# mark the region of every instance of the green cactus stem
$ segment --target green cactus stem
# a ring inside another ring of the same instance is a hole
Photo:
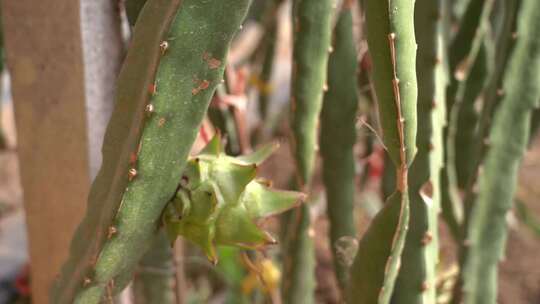
[[[414,29],[414,0],[394,0],[390,1],[366,0],[365,5],[368,43],[373,63],[373,77],[378,103],[384,142],[392,162],[396,168],[396,191],[388,199],[382,210],[377,214],[360,243],[357,255],[352,266],[348,297],[350,303],[375,303],[386,304],[390,301],[400,266],[400,261],[409,222],[409,212],[408,169],[414,158],[416,151],[416,136],[417,120],[416,107],[418,91],[416,81],[416,45]]]
[[[483,44],[489,24],[489,18],[494,5],[495,0],[471,0],[468,5],[460,25],[459,30],[452,42],[449,49],[449,68],[451,73],[450,84],[447,91],[448,119],[448,123],[445,136],[446,140],[445,173],[447,177],[446,179],[448,183],[444,188],[452,193],[443,194],[443,197],[455,200],[451,202],[445,202],[444,205],[461,205],[462,201],[459,195],[456,194],[459,188],[458,181],[458,171],[456,168],[456,151],[460,147],[457,147],[456,140],[458,129],[459,114],[467,91],[468,79],[472,82],[477,81],[470,74],[479,54]],[[483,81],[480,86],[483,88]]]
[[[297,169],[298,185],[300,189],[308,191],[314,168],[317,146],[317,131],[319,115],[322,107],[323,93],[325,86],[328,58],[330,49],[333,8],[334,0],[294,0],[293,5],[293,64],[291,110],[291,125],[293,136],[292,147]],[[282,296],[284,304],[301,303],[314,303],[315,275],[315,263],[313,243],[308,232],[311,224],[309,207],[305,205],[284,219],[289,222],[284,225],[288,227],[285,248],[287,248],[284,261],[284,279],[282,283]]]
[[[257,90],[259,95],[258,102],[258,110],[260,119],[263,123],[267,119],[268,115],[270,96],[271,98],[274,89],[271,82],[271,78],[275,60],[276,43],[278,31],[278,10],[283,1],[284,0],[272,0],[267,3],[266,11],[260,23],[264,26],[264,33],[258,48],[253,55],[255,63],[259,63],[260,67],[258,72],[252,76],[252,83]]]
[[[51,303],[98,303],[106,296],[113,295],[124,288],[128,280],[119,280],[133,271],[137,263],[150,245],[156,234],[162,210],[175,193],[189,152],[216,86],[222,79],[225,58],[230,41],[242,22],[249,5],[250,0],[220,1],[200,1],[190,0],[178,1],[149,0],[139,15],[125,63],[119,79],[116,107],[110,122],[104,142],[102,167],[91,189],[87,213],[74,238],[69,258],[51,296]]]
[[[320,139],[323,162],[323,179],[326,190],[328,219],[330,223],[330,242],[334,258],[334,266],[340,287],[344,290],[348,277],[348,266],[340,258],[337,245],[339,239],[347,236],[356,238],[356,231],[354,221],[355,174],[355,162],[353,148],[356,141],[356,118],[358,103],[358,97],[356,86],[357,61],[355,43],[353,38],[352,25],[351,0],[343,6],[338,18],[333,39],[333,51],[330,56],[328,66],[328,90],[325,95],[321,115],[321,130]]]
[[[275,149],[276,145],[268,145],[250,155],[235,157],[230,157],[223,153],[220,137],[216,135],[213,139],[199,155],[189,159],[178,191],[172,203],[167,206],[164,213],[163,219],[171,244],[179,235],[200,247],[212,263],[217,263],[218,259],[216,246],[223,245],[230,245],[250,249],[256,249],[266,245],[277,243],[270,234],[259,227],[259,222],[266,217],[283,212],[296,206],[303,201],[304,197],[303,193],[288,191],[279,191],[271,189],[266,181],[255,179],[257,168]]]
[[[412,164],[409,175],[410,211],[410,221],[405,246],[403,250],[401,268],[396,283],[392,303],[422,304],[436,303],[436,267],[438,263],[438,215],[440,208],[440,173],[443,166],[443,128],[445,120],[445,99],[447,80],[445,61],[445,49],[443,34],[444,26],[442,22],[443,1],[423,0],[418,0],[415,9],[415,26],[418,45],[417,65],[418,89],[418,133],[416,139],[418,150],[415,160]]]
[[[139,264],[134,277],[133,284],[134,304],[160,303],[165,304],[171,304],[175,303],[175,295],[173,291],[174,279],[173,255],[169,241],[164,230],[160,232],[151,245],[151,249],[145,254]]]
[[[471,67],[475,57],[471,57],[471,54],[475,55],[475,51],[471,52],[471,50],[480,46],[478,41],[482,41],[482,37],[485,33],[483,29],[488,21],[495,1],[493,0],[470,0],[459,25],[458,31],[454,37],[449,48],[449,52],[448,56],[450,72],[453,76],[450,80],[456,80],[456,75],[459,79],[461,74],[468,71]]]
[[[473,205],[469,226],[469,248],[464,270],[464,303],[496,303],[498,263],[504,254],[507,233],[506,216],[512,204],[520,161],[528,143],[531,115],[540,98],[540,37],[536,32],[540,25],[540,2],[535,0],[522,0],[519,12],[515,48],[510,57],[502,82],[504,94],[495,114],[489,137],[490,146],[484,162],[484,169],[478,179],[479,192]]]
[[[502,80],[508,63],[508,59],[515,45],[517,21],[517,15],[521,1],[504,1],[504,20],[501,31],[496,42],[497,48],[495,59],[496,64],[493,72],[490,77],[485,91],[482,110],[480,115],[478,129],[475,137],[478,139],[486,138],[493,115],[494,109],[502,97],[501,90]],[[484,140],[477,140],[474,145],[471,153],[472,163],[472,171],[476,173],[484,157],[487,147]],[[473,186],[476,181],[476,174],[472,174],[467,182],[465,189],[464,201],[468,207],[468,202],[473,199],[472,190]]]
[[[129,24],[133,27],[135,24],[140,13],[147,1],[148,0],[126,0],[125,3],[125,9]]]
[[[488,53],[493,49],[493,45],[490,46],[486,38],[481,47],[465,83],[464,81],[462,97],[453,105],[456,107],[457,114],[455,130],[455,134],[448,134],[454,136],[453,141],[454,150],[453,154],[455,158],[454,161],[456,173],[456,181],[459,189],[464,189],[474,172],[472,152],[475,144],[478,140],[476,134],[479,122],[479,115],[476,109],[478,100],[482,98],[482,94],[485,88],[487,78],[491,73],[490,69],[494,61]]]
[[[293,70],[291,112],[292,118],[291,123],[294,136],[294,145],[293,150],[298,169],[298,177],[302,186],[309,185],[315,161],[317,141],[317,131],[319,115],[322,107],[323,95],[323,89],[325,91],[327,66],[331,41],[331,21],[334,0],[295,0],[293,5],[294,25]]]
[[[493,72],[489,78],[484,95],[482,107],[477,129],[475,135],[476,141],[473,146],[470,153],[471,174],[465,186],[463,198],[465,212],[462,226],[459,233],[461,241],[469,238],[469,223],[473,204],[476,198],[476,194],[473,190],[476,184],[479,168],[483,161],[488,146],[486,144],[489,140],[485,140],[493,115],[494,110],[502,97],[502,81],[508,62],[516,41],[517,15],[521,2],[511,1],[504,2],[504,19],[500,33],[497,39],[497,50],[495,56],[495,60],[496,64]],[[453,303],[461,303],[464,274],[462,270],[453,292]],[[467,258],[468,252],[467,244],[460,244],[460,262],[462,269]]]
[[[448,123],[445,130],[445,164],[442,175],[442,200],[443,216],[450,228],[455,239],[459,239],[463,236],[461,223],[467,215],[462,210],[463,201],[459,194],[458,175],[456,167],[456,152],[457,148],[456,141],[459,115],[467,89],[468,80],[475,82],[474,78],[470,77],[471,71],[482,47],[489,23],[489,19],[495,0],[471,0],[467,5],[459,26],[458,32],[454,37],[449,49],[449,62],[450,80],[447,93]],[[456,229],[456,222],[460,229]]]

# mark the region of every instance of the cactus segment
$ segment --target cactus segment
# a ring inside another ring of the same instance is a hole
[[[133,282],[133,295],[135,304],[157,303],[164,304],[171,304],[175,303],[175,296],[171,287],[173,284],[174,274],[173,261],[172,263],[173,255],[169,242],[164,231],[160,231],[153,243],[150,250],[144,255],[137,268]]]
[[[293,61],[291,106],[292,152],[296,165],[298,187],[303,190],[309,189],[315,163],[317,151],[317,132],[319,115],[321,110],[325,85],[328,59],[331,42],[332,17],[334,9],[334,0],[294,0],[292,9],[293,15]],[[309,207],[305,204],[297,212],[293,212],[284,218],[287,238],[285,246],[287,252],[284,261],[284,276],[282,292],[282,296],[284,304],[299,303],[314,303],[315,275],[315,263],[313,241],[309,235],[310,221]]]
[[[148,0],[128,0],[126,1],[125,2],[125,8],[128,21],[131,26],[134,26],[140,13],[147,1]]]
[[[282,282],[282,302],[286,304],[304,303],[309,304],[316,303],[314,294],[316,286],[315,275],[315,266],[316,262],[313,237],[310,233],[311,218],[309,206],[303,205],[295,212],[289,212],[284,215],[284,232],[286,237],[284,251],[283,266],[284,276]]]
[[[294,156],[297,163],[299,177],[302,185],[309,185],[315,161],[317,141],[317,131],[319,115],[322,107],[323,93],[326,81],[326,76],[329,51],[331,44],[331,22],[333,11],[333,0],[294,0],[293,5],[294,25],[293,70],[291,110],[292,119],[291,124],[294,135],[293,146]]]
[[[416,151],[416,111],[417,89],[415,66],[416,60],[416,45],[414,33],[414,1],[393,0],[387,1],[378,1],[366,0],[366,19],[368,43],[373,64],[373,79],[376,93],[379,103],[380,119],[383,130],[383,140],[393,163],[399,168],[402,164],[401,137],[402,133],[405,150],[405,162],[408,167],[411,163]],[[401,123],[395,123],[400,111],[405,120]],[[399,106],[395,105],[399,96]]]
[[[137,150],[144,113],[148,98],[148,88],[154,81],[154,76],[160,55],[157,47],[152,48],[147,45],[157,45],[161,42],[178,7],[180,1],[152,1],[145,8],[140,18],[140,24],[134,32],[131,42],[131,48],[128,52],[122,69],[119,76],[116,97],[116,106],[108,126],[103,145],[103,161],[102,166],[91,188],[88,200],[88,210],[71,243],[69,259],[63,266],[61,274],[53,287],[50,303],[72,303],[76,292],[83,287],[83,281],[91,282],[92,270],[100,250],[107,237],[110,228],[122,199],[123,194],[128,183],[127,174],[130,167],[129,161]],[[101,291],[101,287],[87,288]],[[92,293],[88,290],[86,294]]]
[[[94,296],[100,292],[102,298],[111,288],[113,295],[125,287],[124,282],[116,281],[124,274],[132,271],[154,238],[161,213],[178,188],[187,157],[216,86],[221,82],[224,66],[209,65],[205,59],[210,55],[223,64],[230,41],[242,22],[250,2],[249,0],[219,1],[199,1],[191,0],[175,1],[149,0],[142,10],[135,27],[131,48],[120,76],[116,107],[105,137],[102,168],[92,187],[87,214],[74,239],[70,256],[51,299],[54,303],[99,303]],[[113,225],[118,232],[109,237],[107,231]],[[138,173],[129,180],[127,171],[134,169]],[[153,107],[151,113],[144,113],[149,100]],[[163,41],[167,42],[168,48],[163,53]]]
[[[407,193],[395,192],[388,199],[382,210],[376,215],[367,231],[360,242],[358,252],[351,268],[348,298],[350,303],[390,303],[390,300],[400,265],[400,256],[404,246],[409,214],[408,209]]]
[[[415,303],[432,304],[436,303],[436,268],[438,261],[438,216],[440,208],[440,173],[443,166],[443,130],[445,119],[445,99],[447,80],[445,65],[444,25],[442,23],[442,13],[443,5],[442,1],[424,0],[417,0],[415,8],[415,26],[418,45],[417,65],[418,89],[418,129],[417,140],[418,152],[409,172],[410,210],[410,222],[402,257],[401,267],[392,298],[392,303]]]
[[[481,140],[477,140],[470,155],[472,156],[472,171],[476,173],[483,159],[483,155],[485,154],[486,146],[483,139],[486,137],[495,106],[499,102],[502,97],[502,79],[508,63],[508,59],[514,47],[516,38],[517,16],[521,1],[504,1],[504,19],[501,31],[496,42],[497,48],[495,59],[496,64],[493,72],[490,77],[484,96],[484,100],[482,109],[479,120],[479,124],[476,138]],[[472,199],[472,189],[473,185],[476,181],[476,174],[472,174],[467,182],[466,190],[464,200],[466,202]]]
[[[449,134],[449,136],[454,136],[454,159],[456,174],[457,186],[461,189],[465,189],[472,175],[475,174],[473,164],[473,149],[474,145],[478,140],[476,132],[478,127],[479,119],[475,104],[483,91],[485,87],[487,78],[491,74],[490,67],[493,58],[489,58],[489,46],[486,37],[480,49],[466,82],[464,83],[462,97],[456,100],[457,112],[456,130],[455,134]]]
[[[321,115],[321,131],[320,135],[321,151],[323,162],[323,180],[326,190],[328,219],[330,223],[330,240],[334,261],[334,266],[340,287],[344,290],[348,277],[348,266],[339,260],[337,242],[343,236],[356,237],[356,231],[354,221],[355,171],[355,162],[353,150],[356,139],[356,119],[358,104],[358,95],[356,86],[357,60],[356,51],[353,36],[351,5],[344,5],[339,15],[333,37],[333,51],[330,56],[328,66],[328,90],[325,95]]]
[[[484,163],[484,169],[478,179],[479,192],[473,206],[469,228],[469,237],[470,245],[464,271],[464,303],[495,303],[497,294],[497,265],[503,255],[507,232],[506,223],[506,215],[511,207],[515,189],[519,164],[528,143],[531,116],[540,99],[540,37],[536,32],[540,25],[540,2],[535,0],[523,0],[519,11],[516,44],[508,63],[508,67],[503,78],[503,88],[505,93],[496,111],[489,137],[491,144]]]
[[[374,303],[389,304],[400,266],[400,262],[409,223],[409,210],[408,169],[416,153],[417,105],[416,60],[416,45],[414,27],[414,0],[392,0],[388,1],[366,0],[365,4],[368,44],[373,62],[373,77],[378,103],[381,123],[384,135],[383,139],[390,157],[397,170],[396,191],[389,197],[385,206],[374,219],[359,246],[358,252],[353,264],[349,289],[349,303]]]
[[[296,206],[304,200],[304,195],[298,192],[274,190],[260,180],[255,179],[257,165],[264,161],[277,146],[273,145],[268,145],[249,155],[234,158],[224,154],[219,135],[216,135],[198,155],[188,160],[181,184],[175,198],[167,207],[164,212],[163,219],[170,242],[181,236],[199,246],[204,252],[210,261],[214,263],[218,261],[216,246],[223,245],[229,245],[252,249],[256,249],[265,245],[276,243],[275,239],[267,232],[259,227],[261,219],[283,212]]]
[[[489,24],[489,17],[492,11],[495,0],[471,0],[468,5],[460,25],[459,30],[452,42],[449,49],[449,67],[451,75],[450,82],[447,93],[448,115],[448,125],[446,131],[446,160],[445,173],[448,177],[446,179],[448,183],[446,187],[451,193],[446,193],[443,197],[454,201],[443,203],[446,205],[457,205],[461,203],[460,197],[456,194],[458,190],[458,179],[456,165],[456,140],[459,114],[467,88],[468,80],[472,78],[470,74],[482,47]]]
[[[260,50],[257,54],[255,60],[260,61],[261,66],[258,72],[258,76],[254,75],[253,80],[254,85],[258,88],[258,110],[261,121],[264,121],[269,118],[269,103],[274,89],[271,81],[275,58],[277,45],[276,44],[278,37],[278,10],[283,1],[284,0],[274,0],[266,1],[267,2],[264,15],[261,21],[262,25],[266,28],[260,44]]]
[[[458,80],[460,74],[467,71],[471,68],[474,61],[474,57],[469,56],[476,53],[472,50],[479,47],[479,41],[482,41],[482,37],[485,33],[485,25],[489,20],[489,16],[492,10],[495,0],[470,0],[467,5],[465,12],[459,25],[459,28],[449,47],[449,66],[451,75],[453,75],[452,80]]]

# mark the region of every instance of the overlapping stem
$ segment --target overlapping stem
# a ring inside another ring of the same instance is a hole
[[[519,10],[515,48],[510,56],[502,83],[504,95],[497,108],[489,136],[490,146],[484,162],[484,169],[478,179],[479,192],[474,203],[469,224],[469,246],[467,258],[465,262],[464,303],[495,303],[497,295],[497,275],[498,263],[504,254],[507,233],[506,215],[511,207],[516,186],[518,168],[522,157],[528,143],[531,117],[534,108],[538,106],[540,95],[540,37],[536,32],[540,25],[540,2],[533,0],[523,0]]]
[[[378,100],[379,112],[384,135],[383,139],[391,160],[396,168],[396,191],[388,199],[386,204],[373,220],[368,230],[361,241],[357,255],[353,264],[349,289],[349,301],[356,303],[389,303],[400,266],[400,261],[409,222],[409,204],[408,171],[416,153],[417,108],[416,57],[416,45],[414,29],[414,1],[406,0],[392,0],[386,1],[366,0],[365,3],[368,43],[373,62],[373,79]]]
[[[316,155],[318,122],[323,100],[323,90],[325,86],[329,50],[330,46],[333,9],[334,0],[294,0],[293,5],[293,64],[291,110],[291,126],[293,138],[292,147],[295,161],[298,184],[303,191],[309,191]],[[284,276],[282,292],[284,303],[314,303],[314,270],[315,264],[313,242],[309,233],[311,223],[309,207],[305,205],[288,216],[287,247],[286,257],[284,261]]]
[[[356,117],[358,105],[358,96],[356,88],[357,59],[352,30],[352,16],[350,3],[346,3],[339,14],[333,37],[333,51],[330,56],[328,67],[328,90],[325,95],[321,116],[321,132],[320,136],[321,154],[323,161],[323,179],[326,190],[327,206],[327,212],[330,225],[330,242],[334,258],[334,266],[340,287],[344,290],[348,277],[348,265],[343,261],[337,246],[341,237],[356,237],[356,231],[354,221],[355,173],[355,163],[353,148],[356,141]]]
[[[175,194],[189,152],[216,86],[222,79],[225,58],[230,41],[244,18],[250,0],[200,2],[194,0],[174,1],[151,0],[146,3],[138,18],[128,55],[119,79],[116,107],[105,137],[103,152],[103,165],[93,185],[89,199],[88,211],[74,238],[69,259],[51,297],[52,303],[97,303],[124,288],[137,263],[150,245],[157,231],[159,218],[164,207]]]
[[[176,303],[173,288],[174,270],[172,261],[173,257],[171,246],[165,234],[162,230],[151,245],[151,249],[145,254],[141,260],[135,273],[133,284],[134,303],[139,304],[158,303],[169,304]]]
[[[418,132],[416,140],[418,152],[410,170],[409,176],[411,219],[402,258],[402,263],[392,299],[392,303],[436,303],[435,283],[436,279],[436,268],[438,261],[438,216],[440,205],[440,173],[443,166],[443,131],[445,112],[445,93],[447,81],[445,62],[444,28],[442,22],[442,1],[418,0],[415,9],[415,25],[418,44],[417,66],[418,86]]]

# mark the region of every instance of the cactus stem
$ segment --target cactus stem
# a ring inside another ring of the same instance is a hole
[[[109,304],[113,304],[114,303],[113,294],[112,290],[113,290],[114,285],[113,281],[110,281],[107,285],[106,287],[107,299],[107,300]],[[112,282],[112,284],[110,283]]]
[[[400,192],[403,193],[407,190],[407,172],[408,171],[406,157],[406,150],[404,136],[404,126],[405,120],[402,114],[401,109],[401,104],[399,86],[399,79],[397,78],[396,59],[396,53],[395,44],[396,34],[391,32],[388,36],[390,46],[391,58],[393,70],[393,80],[392,78],[393,85],[394,95],[398,118],[397,123],[400,147],[400,158],[401,164],[398,170],[397,179],[397,187]]]

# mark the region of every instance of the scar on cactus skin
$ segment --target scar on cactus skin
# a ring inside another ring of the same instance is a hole
[[[227,156],[223,151],[221,139],[218,133],[198,155],[188,160],[179,188],[175,197],[166,207],[162,218],[171,244],[175,241],[177,237],[181,236],[200,247],[212,263],[216,264],[218,260],[215,246],[222,245],[229,245],[252,249],[258,249],[263,246],[277,243],[270,233],[260,227],[261,220],[268,217],[285,211],[297,206],[305,200],[305,194],[298,192],[273,190],[267,181],[256,178],[257,167],[277,148],[277,144],[270,144],[251,154],[237,157]]]

